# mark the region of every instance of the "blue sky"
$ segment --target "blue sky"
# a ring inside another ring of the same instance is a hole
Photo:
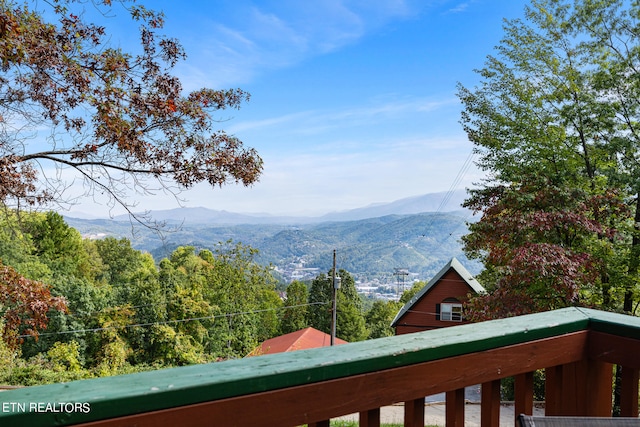
[[[259,182],[248,188],[234,185],[218,189],[199,186],[183,194],[184,205],[239,212],[318,215],[423,194],[467,187],[480,180],[482,174],[473,167],[464,169],[472,149],[459,123],[461,106],[456,96],[456,83],[473,88],[478,78],[473,70],[481,67],[502,36],[502,19],[523,16],[525,0],[214,0],[190,1],[157,0],[145,2],[148,7],[165,11],[166,19],[165,34],[180,39],[189,57],[175,69],[187,90],[203,87],[222,88],[239,87],[251,93],[251,100],[239,111],[221,112],[219,127],[239,137],[247,146],[256,148],[264,160],[264,172]],[[138,198],[140,210],[178,207],[175,201],[160,194]],[[100,210],[88,200],[72,210],[90,212]],[[114,34],[114,40],[127,40],[122,35]]]

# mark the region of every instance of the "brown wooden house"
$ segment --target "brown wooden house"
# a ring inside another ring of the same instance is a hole
[[[408,302],[402,308],[398,313],[392,323],[397,335],[458,325],[466,322],[462,311],[463,303],[467,301],[469,294],[478,294],[486,292],[483,288],[455,257],[449,262]]]

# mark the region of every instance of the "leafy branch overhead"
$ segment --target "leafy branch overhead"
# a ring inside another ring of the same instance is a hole
[[[240,89],[219,90],[201,89],[186,94],[179,79],[170,72],[186,55],[178,41],[158,34],[163,25],[164,15],[149,10],[136,3],[125,1],[112,5],[110,0],[100,0],[90,4],[73,0],[55,0],[48,2],[25,2],[0,0],[0,58],[2,70],[0,77],[0,202],[12,206],[70,202],[62,196],[71,182],[64,174],[50,172],[53,164],[60,169],[72,169],[84,179],[86,195],[107,195],[109,203],[131,208],[131,190],[146,193],[159,189],[176,194],[202,181],[216,187],[231,182],[249,185],[257,181],[262,169],[262,161],[256,151],[246,147],[235,137],[213,127],[218,120],[214,115],[222,110],[239,108],[250,96]],[[96,7],[106,22],[113,13],[127,12],[139,26],[139,53],[127,53],[114,44],[105,26],[85,22],[83,7]]]
[[[493,293],[475,300],[471,307],[471,317],[479,319],[507,316],[577,304],[593,305],[609,310],[635,311],[640,293],[640,133],[637,126],[640,115],[640,88],[637,68],[640,61],[639,1],[608,0],[604,1],[532,0],[525,8],[525,18],[505,21],[505,34],[494,55],[487,58],[484,68],[478,71],[480,82],[475,88],[458,87],[458,94],[463,104],[462,125],[475,146],[479,166],[488,172],[488,178],[479,188],[472,190],[466,206],[482,214],[481,220],[470,226],[471,233],[463,239],[468,255],[483,261],[485,268],[480,281]]]

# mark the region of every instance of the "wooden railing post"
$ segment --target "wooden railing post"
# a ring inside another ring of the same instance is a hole
[[[424,421],[425,401],[424,397],[416,399],[404,402],[404,427],[424,427]]]
[[[638,399],[640,373],[640,369],[626,366],[622,366],[621,390],[620,403],[620,415],[623,417],[633,417],[637,418],[639,416]]]
[[[562,372],[563,374],[562,366],[554,366],[545,368],[545,416],[559,416],[562,412],[560,407],[562,399]]]
[[[583,362],[587,371],[583,378],[585,379],[583,386],[586,392],[584,412],[586,416],[601,417],[611,417],[613,408],[612,398],[613,388],[613,364],[599,361],[589,360]]]
[[[515,386],[515,403],[514,408],[515,418],[517,419],[520,414],[533,415],[534,384],[534,372],[529,372],[517,375],[514,377]]]
[[[380,408],[376,408],[369,410],[360,412],[359,417],[359,427],[380,427]]]
[[[562,416],[587,416],[610,417],[612,412],[612,364],[588,359],[547,369],[546,400],[546,406],[545,415]]]
[[[446,392],[446,427],[463,427],[465,419],[465,388],[455,390]]]
[[[423,427],[426,416],[423,396],[447,391],[447,423],[456,426],[464,422],[464,387],[482,383],[481,426],[486,427],[500,426],[500,377],[515,376],[517,412],[533,412],[533,370],[547,366],[547,415],[611,416],[612,363],[622,365],[621,410],[625,417],[638,417],[638,394],[640,387],[640,318],[586,309],[571,308],[490,322],[442,329],[339,346],[198,365],[13,390],[0,393],[0,425],[38,426],[45,425],[96,427],[178,425],[186,427],[203,427],[212,424],[245,427],[295,426],[328,427],[332,418],[359,412],[362,426],[380,426],[380,407],[405,401],[405,426]],[[82,409],[66,413],[24,410],[37,402],[53,404],[53,399],[62,402],[78,402]]]
[[[500,405],[501,401],[500,390],[500,379],[498,379],[493,381],[481,384],[481,427],[499,427],[500,421]]]

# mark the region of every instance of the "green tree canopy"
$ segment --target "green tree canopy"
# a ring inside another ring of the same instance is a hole
[[[362,302],[357,292],[354,279],[347,271],[341,269],[337,272],[340,279],[340,288],[337,293],[337,311],[336,334],[339,338],[349,341],[358,341],[366,339],[368,335],[362,311]],[[313,280],[309,296],[308,322],[310,326],[327,333],[331,333],[333,288],[331,275],[320,274]]]
[[[281,329],[277,311],[283,304],[275,290],[275,280],[271,275],[269,269],[258,265],[254,260],[257,250],[238,243],[227,242],[218,244],[214,251],[203,250],[196,253],[195,247],[178,247],[169,258],[161,261],[159,274],[161,286],[167,291],[169,304],[168,311],[172,319],[203,318],[183,323],[179,328],[203,345],[203,350],[212,357],[228,358],[243,357],[255,348],[259,342],[277,335]]]
[[[307,304],[309,297],[309,292],[307,286],[303,283],[299,281],[292,281],[287,287],[283,310],[281,312],[281,330],[283,334],[294,332],[303,329],[308,326],[307,316],[308,310]]]
[[[369,339],[381,338],[395,335],[395,330],[390,326],[393,320],[401,308],[403,304],[399,302],[393,301],[376,300],[366,315],[365,318],[366,325],[369,331]]]
[[[44,214],[31,214],[23,226],[30,235],[34,246],[34,255],[47,264],[51,270],[54,277],[76,276],[93,280],[98,271],[96,272],[83,243],[81,235],[78,231],[68,225],[60,214],[51,211]]]
[[[480,317],[505,315],[578,303],[586,296],[611,308],[615,307],[616,286],[624,289],[623,307],[629,311],[637,288],[638,258],[635,254],[640,245],[635,217],[640,217],[635,154],[638,147],[635,126],[639,117],[639,87],[635,78],[640,51],[638,3],[615,0],[599,1],[534,0],[525,9],[525,19],[505,22],[505,34],[494,56],[489,56],[484,67],[478,72],[482,82],[472,90],[459,85],[459,96],[463,103],[462,123],[477,152],[479,166],[490,173],[481,187],[472,191],[467,206],[483,214],[480,222],[470,225],[471,233],[465,239],[467,253],[483,260],[486,269],[481,280],[495,292],[493,303]]]

